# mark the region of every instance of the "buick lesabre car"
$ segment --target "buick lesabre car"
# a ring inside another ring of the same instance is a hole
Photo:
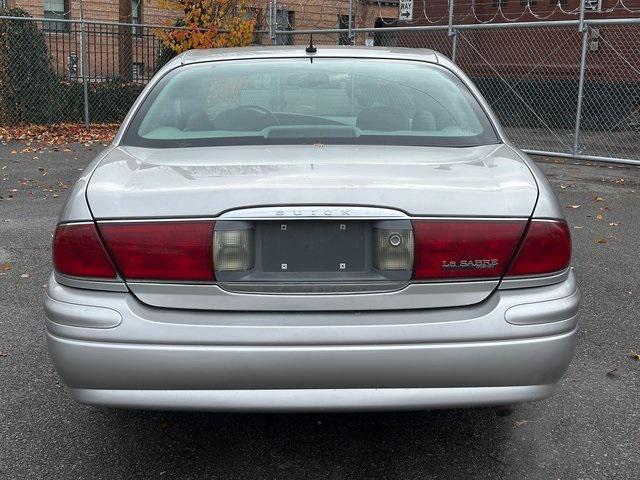
[[[186,52],[173,60],[156,75],[133,106],[113,142],[88,167],[74,187],[58,222],[53,241],[53,267],[45,301],[48,346],[58,373],[76,400],[93,405],[130,408],[211,410],[418,409],[509,404],[549,397],[569,364],[575,347],[579,293],[571,266],[570,232],[551,188],[534,163],[510,143],[490,109],[470,80],[443,55],[428,50],[318,47],[316,51],[297,46]]]

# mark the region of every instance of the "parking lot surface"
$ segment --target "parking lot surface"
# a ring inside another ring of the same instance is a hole
[[[207,478],[456,479],[635,479],[640,473],[640,231],[640,168],[541,159],[540,164],[555,188],[568,217],[574,241],[574,264],[583,294],[577,354],[556,395],[547,400],[506,409],[476,409],[399,413],[287,414],[219,414],[102,410],[72,402],[49,362],[44,335],[44,316],[41,301],[50,268],[51,235],[69,187],[101,147],[78,145],[33,150],[18,142],[0,146],[0,479],[43,478],[178,478],[182,479]]]

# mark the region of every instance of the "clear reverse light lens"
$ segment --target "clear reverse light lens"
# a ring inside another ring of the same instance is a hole
[[[373,231],[373,259],[374,267],[379,270],[412,270],[413,266],[414,247],[413,234],[411,230],[399,230],[379,229],[375,228]]]
[[[246,271],[254,268],[254,254],[253,229],[244,229],[242,230],[216,230],[214,236],[214,265],[216,271]]]

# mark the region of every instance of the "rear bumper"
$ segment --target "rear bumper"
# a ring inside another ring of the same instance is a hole
[[[71,386],[72,396],[82,402],[103,406],[156,409],[277,411],[282,410],[363,410],[441,408],[505,404],[535,400],[548,396],[570,362],[575,344],[575,330],[565,334],[532,340],[422,345],[283,347],[231,347],[110,344],[74,341],[48,335],[49,348],[57,368],[65,383]]]
[[[51,285],[46,302],[49,352],[60,375],[78,401],[99,405],[136,408],[219,410],[420,409],[505,404],[539,399],[548,396],[570,363],[575,348],[579,294],[572,274],[562,285],[496,292],[491,299],[478,306],[436,311],[412,311],[376,313],[352,312],[263,314],[258,312],[240,314],[172,311],[143,307],[129,293],[91,292]]]
[[[70,389],[72,397],[82,403],[106,407],[163,410],[226,411],[250,411],[267,412],[290,411],[294,412],[313,411],[364,411],[413,410],[504,405],[543,399],[551,395],[555,391],[556,385],[535,385],[531,386],[492,387],[405,388],[367,389],[284,389],[262,390],[118,390]]]

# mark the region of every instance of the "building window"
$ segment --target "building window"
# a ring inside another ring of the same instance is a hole
[[[143,23],[142,21],[143,5],[143,0],[131,0],[131,23],[134,25],[139,25]],[[142,27],[136,26],[132,26],[132,33],[135,35],[142,35]]]
[[[582,0],[585,2],[584,5],[584,9],[585,11],[596,12],[601,12],[602,10],[602,0]]]
[[[349,29],[349,15],[338,15],[338,29]],[[351,43],[348,32],[341,32],[338,36],[338,45],[350,45]]]
[[[72,78],[77,78],[79,72],[78,57],[77,53],[73,52],[69,54],[68,60],[68,64],[69,76]]]
[[[142,80],[144,76],[144,64],[141,62],[136,62],[132,63],[132,76],[133,80]]]
[[[377,18],[375,21],[374,28],[383,30],[380,32],[375,32],[373,36],[373,42],[374,46],[385,46],[392,47],[396,46],[396,36],[395,32],[385,32],[383,29],[387,26],[395,26],[396,19],[390,18]]]
[[[278,9],[276,15],[276,29],[282,31],[292,31],[294,28],[294,12],[287,10],[282,10]],[[294,41],[293,35],[278,35],[278,44],[283,45],[293,45]]]
[[[44,17],[50,19],[63,20],[67,20],[70,18],[69,11],[70,9],[68,0],[44,0]],[[69,23],[57,21],[45,21],[43,25],[44,30],[55,32],[69,32]]]
[[[252,40],[252,44],[257,44],[258,46],[261,42],[262,28],[262,9],[257,7],[246,7],[244,15],[245,20],[254,20],[254,28]]]

